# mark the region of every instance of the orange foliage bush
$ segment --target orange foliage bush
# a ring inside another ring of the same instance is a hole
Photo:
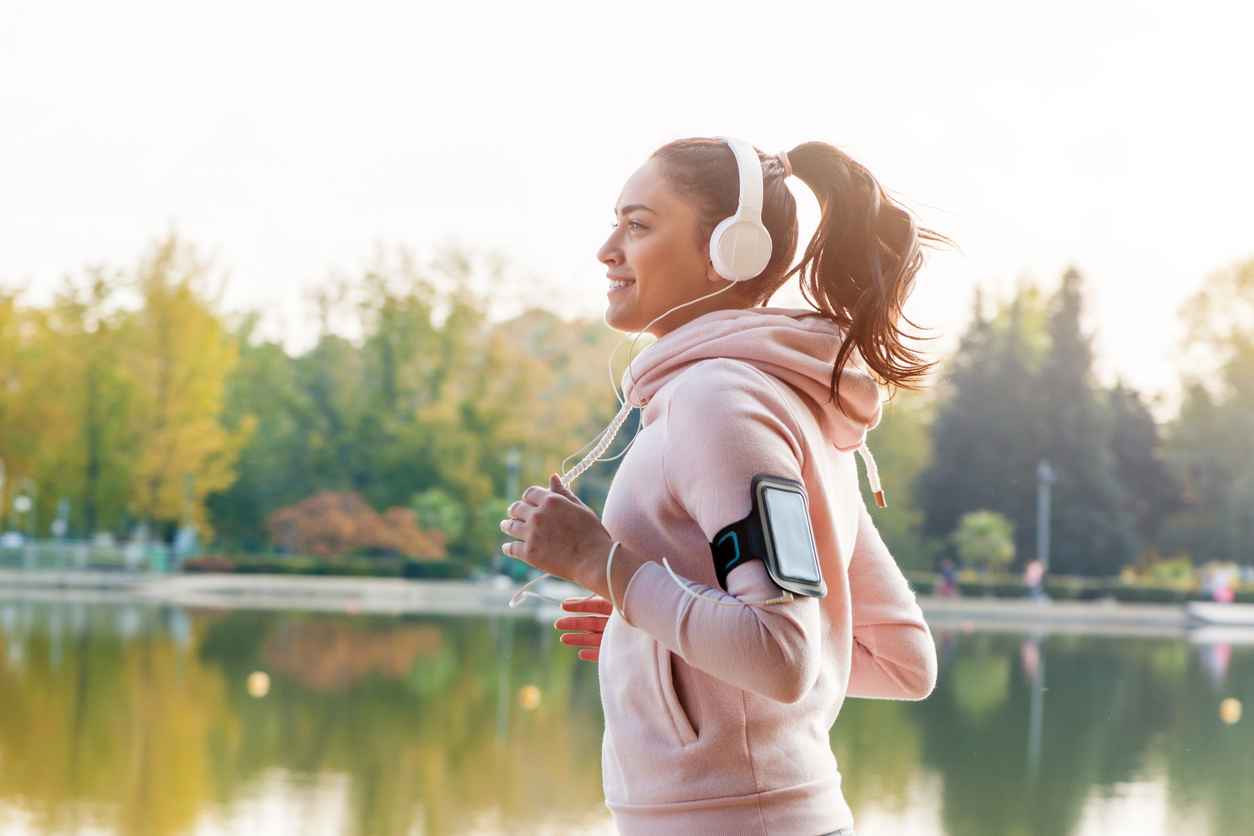
[[[373,550],[395,553],[412,558],[442,558],[446,554],[444,533],[438,530],[424,531],[419,527],[416,514],[411,510],[393,507],[380,516],[358,493],[324,490],[292,506],[281,508],[268,515],[266,524],[274,544],[291,552],[331,557],[342,556],[356,551]]]

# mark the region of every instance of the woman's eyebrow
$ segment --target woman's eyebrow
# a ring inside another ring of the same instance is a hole
[[[646,211],[655,214],[660,214],[644,204],[632,204],[622,208],[621,210],[615,210],[617,214],[626,215],[636,211]]]

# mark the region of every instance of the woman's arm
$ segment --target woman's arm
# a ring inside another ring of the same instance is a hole
[[[853,656],[847,696],[872,698],[918,700],[927,696],[934,687],[937,673],[937,659],[933,640],[914,595],[863,506],[860,510],[858,533],[848,570],[853,622]]]
[[[798,701],[811,689],[817,677],[820,654],[819,600],[800,596],[786,603],[757,607],[751,602],[777,599],[782,591],[774,585],[760,560],[752,560],[732,570],[727,577],[727,592],[690,581],[684,581],[695,593],[728,603],[745,602],[749,606],[725,606],[690,596],[659,563],[644,563],[635,574],[621,602],[626,621],[647,632],[693,667],[743,689],[786,704]]]
[[[671,499],[701,530],[707,543],[725,526],[748,515],[751,507],[751,483],[755,475],[766,474],[802,481],[806,442],[783,385],[747,363],[714,359],[698,365],[678,381],[667,411],[662,473]],[[801,597],[779,605],[752,605],[781,597],[781,590],[771,581],[762,562],[754,559],[728,573],[726,591],[683,579],[698,594],[730,604],[745,602],[750,606],[725,606],[691,597],[659,563],[642,563],[620,600],[624,616],[692,666],[740,688],[783,702],[795,702],[808,692],[817,678],[821,641],[818,600]],[[707,550],[702,558],[708,568],[712,559]]]

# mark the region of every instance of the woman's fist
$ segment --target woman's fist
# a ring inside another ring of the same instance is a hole
[[[501,522],[501,531],[519,540],[505,543],[501,549],[506,555],[517,558],[543,572],[595,589],[602,587],[606,560],[613,541],[595,513],[562,485],[556,474],[551,477],[548,489],[536,486],[527,489],[520,500],[510,506],[507,513],[510,518]]]

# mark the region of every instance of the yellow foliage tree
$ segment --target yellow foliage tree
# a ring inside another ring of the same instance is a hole
[[[230,338],[215,311],[215,300],[209,295],[207,265],[172,233],[142,261],[135,282],[143,304],[132,320],[132,354],[128,365],[135,384],[134,423],[142,445],[133,469],[131,510],[138,518],[156,521],[178,521],[186,511],[200,530],[207,529],[204,500],[209,493],[230,487],[235,478],[234,468],[239,452],[253,428],[253,421],[245,421],[233,432],[228,432],[218,420],[222,410],[225,381],[237,359],[238,347]],[[183,507],[187,479],[192,483],[191,507]]]

